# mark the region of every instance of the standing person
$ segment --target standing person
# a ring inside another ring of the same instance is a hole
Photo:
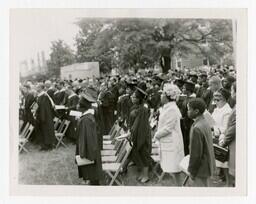
[[[149,121],[149,110],[144,105],[144,100],[146,96],[146,84],[142,83],[137,86],[136,90],[131,97],[133,105],[130,111],[129,121],[128,125],[131,133],[131,138],[133,145],[131,153],[131,159],[141,171],[141,173],[137,179],[143,183],[149,182],[149,168],[152,160],[150,155],[152,146],[151,137],[151,131]]]
[[[30,85],[24,85],[24,96],[25,100],[24,107],[24,124],[26,124],[28,122],[34,125],[34,120],[33,115],[31,111],[31,107],[32,105],[35,101],[35,95],[32,91]]]
[[[131,95],[133,94],[136,84],[131,81],[127,81],[126,83],[127,85],[125,90],[126,92],[127,93],[120,97],[118,102],[120,111],[120,118],[124,125],[123,127],[127,127],[130,111],[133,104],[131,99]]]
[[[229,161],[228,159],[229,167],[229,186],[235,186],[235,172],[236,144],[236,106],[234,106],[230,115],[227,125],[227,129],[226,129],[224,138],[219,141],[219,145],[222,147],[229,147]],[[236,83],[234,83],[231,88],[231,95],[234,100],[236,100]]]
[[[106,83],[103,83],[101,86],[100,91],[100,95],[99,93],[98,99],[104,122],[104,132],[103,132],[105,135],[108,134],[114,123],[114,97],[113,93],[109,90]]]
[[[187,107],[188,101],[193,98],[195,98],[195,94],[194,92],[195,88],[195,84],[189,81],[185,81],[183,87],[183,92],[185,96],[185,98],[182,102],[180,108],[181,113],[182,115],[181,124],[182,136],[183,134],[184,149],[185,155],[189,154],[189,136],[190,128],[193,122],[193,120],[192,119],[188,117],[187,110],[188,112]]]
[[[205,110],[206,106],[203,100],[199,98],[194,98],[189,101],[188,106],[188,116],[195,121],[194,122],[191,128],[190,133],[190,157],[189,162],[188,171],[190,175],[189,185],[197,187],[208,187],[208,179],[214,174],[215,170],[215,159],[213,147],[211,128],[204,117],[203,114]]]
[[[66,93],[68,97],[67,100],[67,105],[66,103],[67,109],[67,113],[66,117],[70,122],[70,124],[67,130],[67,137],[69,138],[75,143],[77,138],[76,137],[75,131],[76,125],[76,120],[74,116],[71,116],[69,115],[71,110],[75,111],[77,107],[79,101],[79,97],[74,91],[72,86],[68,86],[66,90]]]
[[[222,80],[222,84],[223,88],[229,91],[230,93],[231,91],[231,87],[234,82],[235,82],[235,78],[231,76],[227,75],[229,76],[227,76]],[[235,105],[235,100],[234,98],[230,96],[230,99],[229,97],[228,102],[231,108],[233,108]]]
[[[216,106],[213,100],[213,93],[220,89],[222,86],[221,80],[220,77],[216,76],[212,76],[209,80],[209,87],[202,96],[201,98],[205,101],[207,109],[211,114]]]
[[[50,83],[52,82],[48,80],[45,82],[46,88],[48,88],[47,93],[51,98],[53,101],[54,99],[54,94],[57,90],[56,91],[55,83]]]
[[[207,91],[208,88],[207,75],[206,73],[201,73],[199,76],[199,83],[200,87],[197,92],[196,95],[198,98],[202,98],[203,94]]]
[[[226,89],[222,88],[221,89],[215,92],[213,96],[213,101],[215,102],[216,106],[212,114],[212,118],[213,118],[215,122],[214,131],[214,136],[216,140],[217,138],[217,143],[219,143],[219,141],[223,139],[225,131],[227,127],[228,120],[232,110],[227,102],[230,97],[230,93]],[[221,162],[217,160],[216,161],[216,165],[221,171],[223,179],[226,183],[227,186],[229,182],[228,179],[229,179],[228,172],[228,162]]]
[[[181,114],[179,109],[176,104],[176,101],[181,92],[177,86],[172,84],[164,84],[163,91],[161,95],[161,102],[163,106],[160,112],[157,130],[155,134],[154,139],[159,140],[160,146],[160,164],[163,171],[164,172],[173,174],[177,186],[179,184],[179,174],[181,170],[179,166],[180,162],[184,157],[184,152],[183,139],[180,124]]]
[[[39,84],[37,88],[38,88],[38,96],[37,100],[38,108],[36,112],[36,120],[38,127],[39,138],[38,138],[41,145],[41,150],[48,150],[52,149],[55,142],[54,124],[53,120],[54,116],[54,104],[52,100],[49,95],[45,92],[45,87],[43,84]]]
[[[78,166],[78,170],[79,178],[81,178],[85,181],[89,180],[91,185],[99,185],[102,174],[102,167],[100,149],[98,143],[96,125],[94,113],[91,104],[96,101],[87,93],[82,93],[79,102],[79,110],[83,113],[81,117],[78,121],[77,128],[76,132],[78,141],[77,142],[76,151],[76,155],[80,155],[81,158],[85,158],[94,162],[93,164],[81,166]]]
[[[66,102],[66,97],[65,86],[64,88],[65,84],[64,81],[60,81],[62,82],[59,82],[57,87],[58,89],[54,94],[54,101],[56,105],[64,105]]]

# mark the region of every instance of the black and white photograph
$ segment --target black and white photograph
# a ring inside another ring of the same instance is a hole
[[[12,133],[10,147],[16,166],[13,177],[20,189],[24,186],[78,186],[82,189],[102,186],[107,190],[109,186],[122,187],[158,187],[166,189],[203,189],[215,189],[219,192],[226,190],[243,189],[246,180],[245,151],[246,135],[243,135],[246,123],[243,119],[245,113],[244,98],[240,100],[236,93],[244,94],[244,79],[240,80],[246,71],[246,62],[241,66],[238,44],[246,46],[241,38],[242,27],[240,18],[233,15],[227,17],[210,15],[203,17],[196,15],[166,15],[158,8],[158,14],[150,15],[144,10],[127,10],[117,9],[112,12],[106,9],[31,9],[10,9],[10,61],[13,69],[9,72],[16,75],[12,80],[13,99],[18,99],[11,112],[16,114],[11,118],[17,121],[17,130]],[[238,127],[237,121],[243,122]]]

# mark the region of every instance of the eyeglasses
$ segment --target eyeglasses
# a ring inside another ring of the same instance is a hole
[[[218,102],[222,100],[220,99],[213,99],[214,102]]]

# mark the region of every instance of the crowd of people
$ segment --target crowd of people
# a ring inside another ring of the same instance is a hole
[[[31,123],[35,128],[30,141],[41,145],[41,151],[50,151],[56,144],[53,117],[70,120],[70,124],[65,136],[76,145],[76,154],[95,162],[90,165],[79,167],[79,176],[85,181],[89,180],[91,185],[99,185],[102,178],[102,169],[100,152],[103,146],[103,135],[108,134],[113,125],[117,121],[124,131],[129,132],[133,147],[126,166],[123,172],[127,171],[129,164],[134,163],[139,171],[138,182],[145,183],[149,181],[149,173],[153,163],[151,156],[152,142],[158,142],[160,150],[160,165],[163,171],[173,175],[178,186],[181,169],[179,164],[186,155],[190,155],[188,170],[190,176],[189,185],[194,186],[208,186],[209,177],[215,176],[214,182],[224,181],[229,186],[235,186],[235,146],[236,112],[236,71],[227,67],[222,68],[218,67],[207,72],[193,69],[179,70],[171,70],[166,74],[150,71],[141,73],[110,76],[105,77],[69,80],[51,79],[43,81],[25,81],[20,84],[20,120]],[[215,159],[213,144],[230,149],[228,161],[222,162]],[[80,118],[70,115],[71,110],[83,112]],[[64,105],[65,109],[56,109],[60,105]],[[212,120],[209,120],[209,114]]]

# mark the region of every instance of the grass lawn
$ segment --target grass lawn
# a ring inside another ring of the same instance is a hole
[[[30,151],[28,153],[23,152],[19,154],[19,184],[46,185],[80,185],[81,179],[78,178],[78,174],[77,167],[75,163],[75,145],[65,142],[67,144],[67,148],[61,146],[57,149],[54,149],[50,151],[39,151],[40,147],[36,145],[30,143],[26,145],[27,149]],[[140,186],[144,185],[147,186],[174,186],[174,183],[172,177],[168,175],[165,176],[163,180],[159,183],[156,177],[151,172],[150,176],[151,178],[149,182],[145,184],[142,184],[136,181],[137,173],[137,169],[133,166],[128,168],[128,173],[124,177],[123,175],[124,185],[131,186]],[[221,183],[216,185],[211,182],[211,186],[222,186],[225,184]],[[183,179],[184,179],[185,175],[181,174],[181,183]]]

